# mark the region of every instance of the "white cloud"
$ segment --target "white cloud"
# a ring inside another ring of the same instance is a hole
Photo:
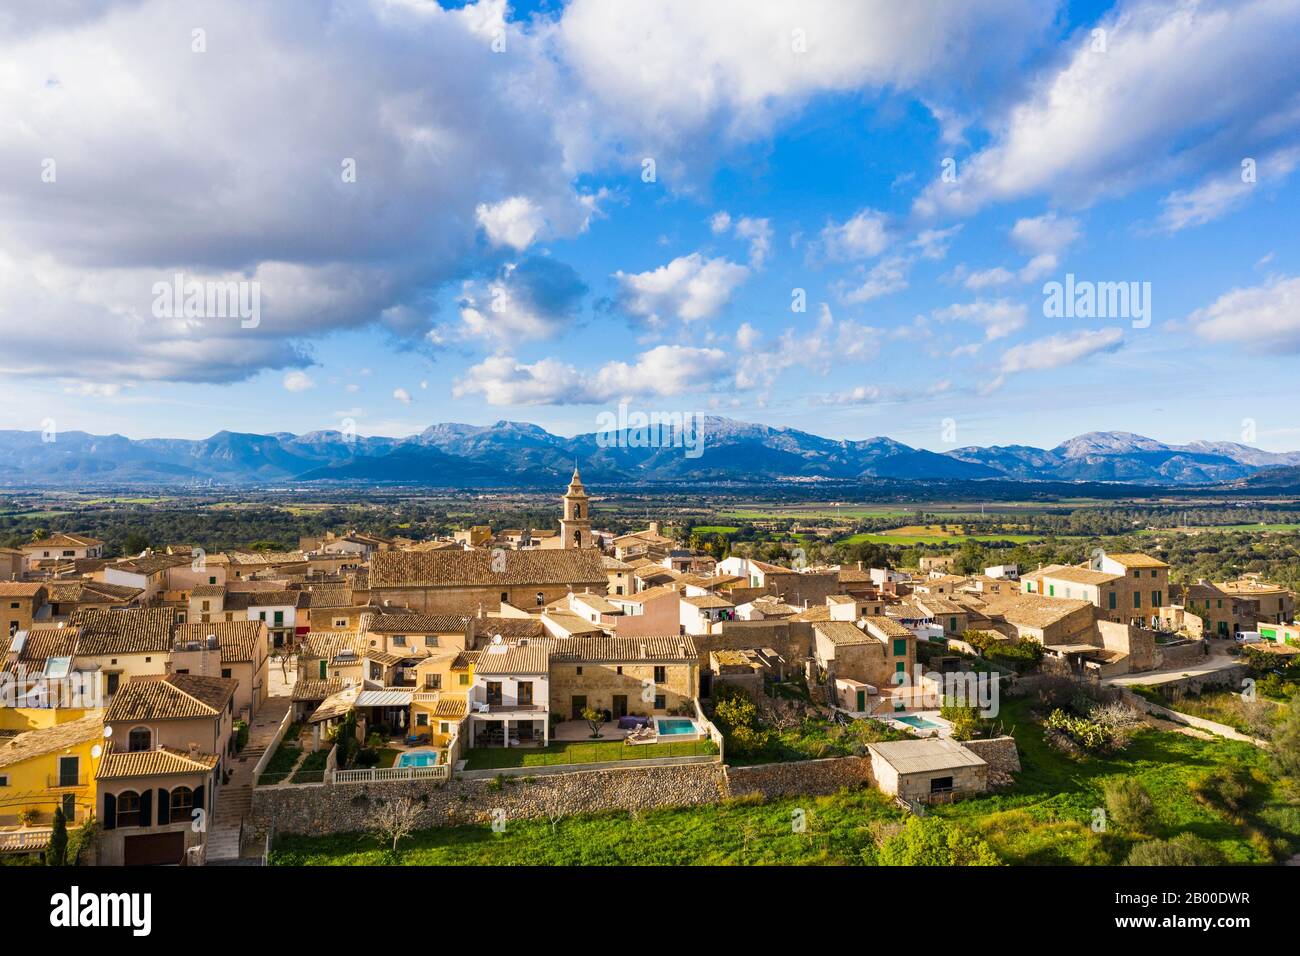
[[[687,323],[714,318],[728,303],[734,291],[749,276],[749,269],[721,257],[707,258],[697,252],[673,260],[664,266],[642,273],[630,274],[619,271],[613,275],[620,285],[619,304],[629,314],[657,325],[668,319],[677,319]]]
[[[908,277],[909,259],[899,256],[889,256],[878,263],[868,272],[864,281],[855,288],[845,291],[841,297],[847,303],[860,304],[882,296],[905,290],[909,287]]]
[[[413,400],[411,395],[406,389],[399,387],[393,391],[392,396],[394,399],[404,404],[408,405],[412,404]]]
[[[959,163],[956,183],[933,182],[916,202],[917,212],[968,214],[992,202],[1045,193],[1080,204],[1167,176],[1216,164],[1221,168],[1267,146],[1271,138],[1298,135],[1295,108],[1297,69],[1293,38],[1300,27],[1300,4],[1275,0],[1165,0],[1123,3],[1097,25],[1106,32],[1105,51],[1094,51],[1090,31],[1081,31],[1065,64],[1044,74],[1033,93],[1013,107],[1002,122],[994,124],[992,144]]]
[[[549,338],[564,330],[574,319],[587,288],[572,268],[549,257],[535,257],[504,265],[492,280],[463,282],[460,302],[461,334],[467,337],[494,340],[501,344]],[[445,341],[446,335],[439,332],[439,341]]]
[[[828,258],[841,261],[849,261],[873,258],[883,252],[887,247],[891,239],[887,227],[887,218],[884,213],[870,208],[865,208],[843,223],[829,223],[822,231],[820,236],[822,248]]]
[[[719,211],[710,218],[710,227],[712,232],[716,235],[724,234],[730,229],[731,223],[731,217],[727,211]]]
[[[517,251],[524,251],[545,228],[545,219],[539,207],[525,196],[514,196],[494,204],[480,203],[475,210],[476,218],[493,244],[509,246]]]
[[[1300,277],[1274,277],[1261,286],[1234,289],[1224,294],[1209,305],[1192,313],[1187,320],[1198,337],[1208,342],[1238,342],[1257,352],[1280,352],[1293,354],[1300,351]]]
[[[1192,189],[1174,191],[1162,199],[1163,210],[1159,220],[1160,228],[1169,234],[1216,220],[1242,204],[1257,189],[1272,189],[1286,180],[1300,162],[1300,148],[1292,148],[1279,151],[1254,161],[1253,180],[1247,180],[1246,169],[1239,167],[1226,174],[1208,178]]]
[[[315,387],[315,382],[309,375],[301,371],[292,371],[285,374],[282,381],[284,389],[290,392],[301,392],[309,390]]]
[[[950,0],[922,5],[880,0],[805,0],[796,6],[776,0],[665,0],[652,4],[623,4],[597,0],[575,0],[566,7],[556,31],[557,44],[604,122],[566,126],[572,138],[566,145],[571,156],[614,151],[639,164],[642,156],[658,156],[663,168],[704,159],[718,146],[765,136],[782,119],[819,93],[863,89],[933,89],[936,99],[964,95],[1014,79],[1027,49],[1036,45],[1052,24],[1055,5],[1031,0]]]
[[[931,312],[934,318],[944,322],[959,321],[972,323],[984,327],[986,340],[991,341],[1004,337],[1024,327],[1027,320],[1027,306],[1005,299],[983,300],[962,304],[954,304]]]
[[[1015,281],[1015,275],[1003,267],[995,267],[991,269],[973,272],[966,276],[963,283],[968,289],[977,290],[1007,284]]]
[[[1072,364],[1094,354],[1114,351],[1122,345],[1123,331],[1117,328],[1109,328],[1056,335],[1014,346],[1004,352],[1001,361],[1001,369],[1004,374],[1052,369]]]
[[[593,373],[582,372],[573,365],[549,358],[532,363],[521,362],[508,355],[494,355],[469,368],[453,385],[454,397],[481,396],[488,404],[496,406],[594,404],[618,398],[664,397],[715,389],[724,383],[732,360],[723,350],[664,345],[642,353],[634,363],[608,362]]]
[[[750,246],[749,257],[750,265],[757,270],[762,269],[770,250],[773,234],[769,219],[764,218],[744,217],[736,221],[735,232],[738,237],[749,242]]]

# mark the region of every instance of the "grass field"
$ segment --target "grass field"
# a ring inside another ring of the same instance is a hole
[[[993,542],[1007,542],[1015,544],[1040,542],[1046,539],[1047,535],[1037,534],[978,534],[969,536],[950,533],[946,534],[898,534],[892,531],[883,533],[860,533],[844,537],[836,542],[850,545],[862,543],[892,544],[903,546],[922,544],[938,545],[943,544],[957,544],[970,540],[986,543]]]
[[[474,770],[589,763],[657,757],[698,756],[718,753],[712,741],[685,741],[681,742],[628,745],[619,740],[606,741],[553,743],[544,748],[477,748],[469,751],[466,760],[466,770]]]
[[[431,829],[406,842],[399,861],[406,864],[521,865],[859,864],[874,843],[873,827],[902,820],[902,812],[876,790],[858,789],[820,798],[781,799],[765,803],[739,800],[703,807],[632,814],[616,812],[568,817],[553,828],[546,822],[513,821],[498,835],[486,825]],[[1001,793],[934,808],[930,812],[982,836],[1007,863],[1095,865],[1122,862],[1137,835],[1092,830],[1093,810],[1104,805],[1101,786],[1109,776],[1135,778],[1146,787],[1159,811],[1142,837],[1166,838],[1187,830],[1212,842],[1230,863],[1266,863],[1265,852],[1248,837],[1244,827],[1195,800],[1188,783],[1215,768],[1261,768],[1267,757],[1254,746],[1226,741],[1204,741],[1174,732],[1142,730],[1125,753],[1112,758],[1073,760],[1047,745],[1022,700],[1004,705],[1001,719],[1017,736],[1023,768],[1012,787]],[[362,834],[331,837],[283,837],[270,859],[273,865],[351,865],[385,863],[388,857],[376,837]],[[1271,837],[1287,839],[1294,853],[1300,846],[1300,808],[1266,783],[1249,823]],[[797,808],[806,814],[807,832],[794,833],[789,821]]]

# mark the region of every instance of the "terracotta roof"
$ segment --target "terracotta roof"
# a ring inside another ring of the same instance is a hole
[[[12,766],[32,758],[58,752],[102,737],[103,727],[102,719],[97,715],[85,717],[43,729],[27,731],[0,742],[0,768]]]
[[[694,663],[698,661],[698,653],[690,636],[666,635],[639,637],[580,637],[556,642],[551,654],[551,660],[566,663]]]
[[[47,584],[47,599],[51,604],[74,603],[128,603],[143,593],[143,589],[128,586],[89,581],[52,581]]]
[[[106,567],[110,570],[119,570],[130,573],[150,575],[172,568],[190,564],[192,559],[188,556],[170,555],[159,555],[155,554],[119,560],[111,563]]]
[[[103,655],[164,652],[170,650],[176,611],[170,607],[139,609],[102,609],[86,608],[75,610],[69,622],[82,626],[83,631],[79,647],[80,655]]]
[[[808,622],[813,623],[830,621],[830,609],[826,604],[820,605],[813,605],[793,616],[788,620],[799,622]]]
[[[1045,627],[1057,622],[1082,608],[1092,608],[1091,602],[1080,599],[1067,599],[1047,597],[1039,595],[1014,593],[1007,595],[989,595],[980,611],[990,618],[999,617],[1009,623],[1026,627]]]
[[[110,747],[101,761],[95,778],[101,780],[181,774],[201,774],[210,772],[218,762],[218,756],[201,753],[193,755],[169,748],[159,748],[154,750],[133,752],[115,752]]]
[[[458,653],[449,667],[453,670],[466,670],[478,662],[481,652],[474,650],[466,650]]]
[[[492,637],[499,635],[508,641],[541,637],[546,633],[539,617],[529,617],[523,618],[486,616],[472,619],[472,634],[477,637]]]
[[[30,582],[0,581],[0,597],[34,597],[46,586],[43,582]]]
[[[27,631],[23,646],[15,661],[6,661],[3,670],[13,674],[20,665],[30,674],[43,669],[47,660],[52,657],[72,657],[76,655],[81,629],[75,626],[60,626],[53,624],[34,624]],[[5,654],[12,644],[12,638],[5,638]]]
[[[341,691],[346,685],[342,678],[330,678],[328,679],[299,679],[294,685],[292,695],[293,701],[321,701]]]
[[[842,621],[814,622],[814,630],[816,634],[827,639],[835,646],[862,644],[878,644],[878,639],[859,628],[853,623]]]
[[[201,645],[209,635],[214,635],[218,641],[222,663],[254,662],[261,659],[266,640],[264,621],[232,621],[225,622],[191,623],[178,626],[176,630],[176,644],[194,643]]]
[[[441,698],[435,703],[433,711],[434,716],[440,718],[459,718],[465,715],[467,708],[466,699],[457,697]]]
[[[550,652],[553,641],[532,641],[525,645],[493,645],[483,650],[475,669],[475,675],[542,675],[548,673]]]
[[[351,651],[357,663],[370,650],[367,638],[358,632],[348,631],[339,632],[318,632],[309,634],[303,644],[299,654],[300,658],[321,658],[334,662],[343,651]]]
[[[352,605],[352,590],[348,587],[336,587],[334,588],[317,588],[303,592],[308,607],[319,608],[347,607]]]
[[[1089,568],[1074,566],[1057,566],[1039,570],[1021,577],[1040,582],[1047,578],[1085,585],[1097,585],[1109,583],[1124,578],[1121,574],[1098,571]]]
[[[372,617],[366,629],[370,632],[393,634],[464,634],[469,616],[423,614],[421,613],[379,613]]]
[[[201,584],[191,589],[190,594],[192,598],[201,598],[222,597],[227,593],[227,589],[224,585],[206,584]]]
[[[56,533],[46,537],[21,546],[25,549],[36,548],[72,548],[101,546],[103,542],[88,536],[66,533]]]
[[[1106,553],[1106,557],[1128,568],[1168,568],[1168,564],[1160,560],[1141,553]]]
[[[134,677],[118,690],[104,717],[105,724],[153,720],[193,719],[215,717],[227,706],[238,684],[237,680],[186,674],[174,674],[164,677]]]
[[[527,551],[507,551],[499,553],[501,570],[493,570],[494,552],[489,550],[420,552],[378,552],[371,558],[371,588],[400,587],[446,587],[567,584],[605,585],[608,577],[598,551],[588,548]]]
[[[876,615],[871,615],[864,618],[868,625],[876,627],[886,638],[905,638],[914,636],[912,631],[892,618]]]

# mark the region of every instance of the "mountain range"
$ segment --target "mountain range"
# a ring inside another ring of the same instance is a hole
[[[911,447],[883,436],[855,441],[830,439],[794,429],[709,417],[701,420],[702,448],[697,456],[692,446],[638,447],[639,434],[633,431],[561,437],[529,423],[501,421],[487,427],[443,422],[406,438],[349,436],[337,431],[255,434],[223,431],[203,440],[140,439],[69,432],[44,437],[41,432],[0,430],[0,485],[8,487],[110,485],[254,485],[328,481],[395,483],[433,487],[553,487],[566,479],[577,461],[588,484],[689,483],[766,483],[778,480],[873,481],[877,480],[950,481],[1102,482],[1176,487],[1228,483],[1241,487],[1296,487],[1300,482],[1300,452],[1271,453],[1242,444],[1202,441],[1176,446],[1126,432],[1091,432],[1046,449],[1019,445],[959,448],[941,453]]]

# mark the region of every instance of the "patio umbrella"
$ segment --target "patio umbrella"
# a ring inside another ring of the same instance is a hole
[[[405,729],[406,724],[406,714],[405,710],[401,710],[398,714],[398,720],[399,728]]]

